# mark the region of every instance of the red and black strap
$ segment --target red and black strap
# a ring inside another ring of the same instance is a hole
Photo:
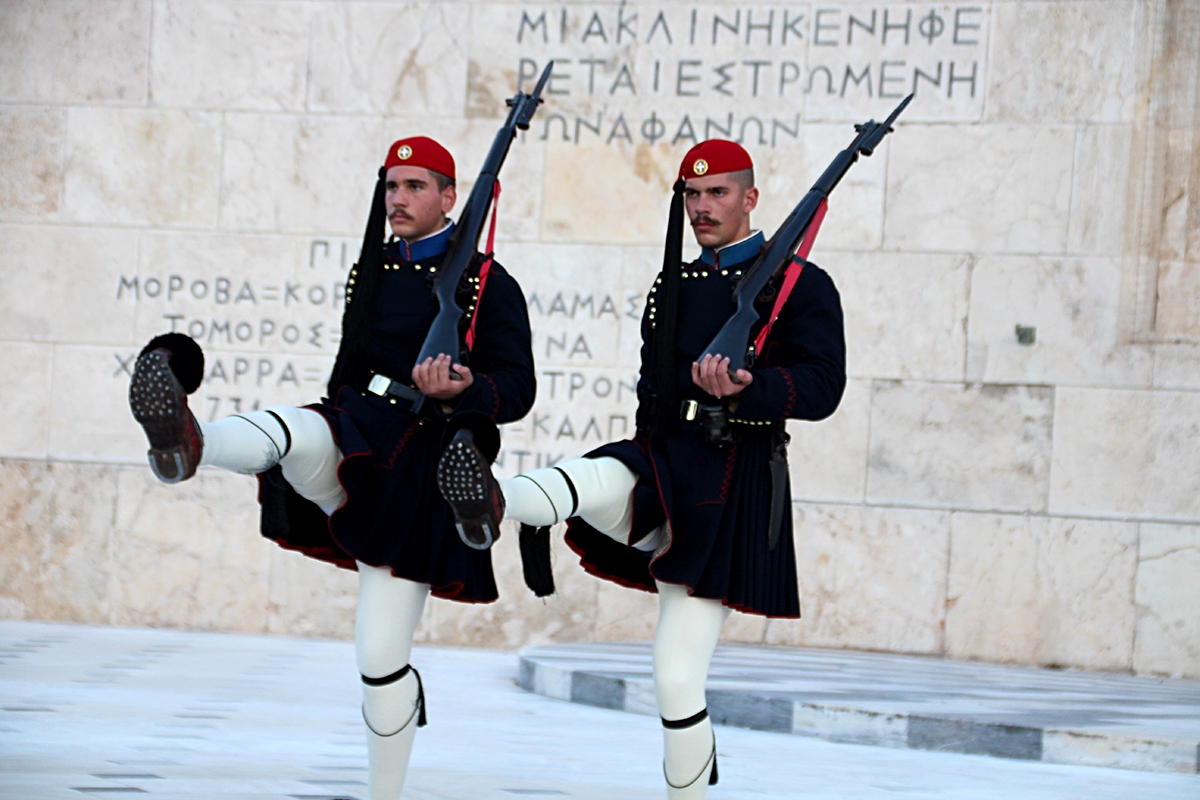
[[[770,317],[756,337],[754,344],[754,352],[760,354],[771,329],[782,310],[804,268],[827,210],[827,200],[822,200],[818,207],[797,251],[787,268],[782,286],[776,298]]]
[[[475,331],[483,296],[491,266],[494,260],[494,246],[497,218],[498,199],[501,191],[501,186],[498,178],[494,184],[492,208],[492,215],[487,240],[485,254],[479,270],[479,284],[471,319],[465,338],[465,342],[468,352],[472,351],[476,336]]]

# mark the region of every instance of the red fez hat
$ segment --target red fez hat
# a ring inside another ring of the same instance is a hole
[[[451,154],[441,144],[430,138],[422,136],[399,139],[390,146],[384,165],[385,171],[395,166],[408,166],[421,167],[455,179],[455,163]]]
[[[752,169],[753,163],[747,151],[735,142],[718,139],[710,139],[691,148],[685,156],[680,167],[680,178],[685,180],[705,176]]]

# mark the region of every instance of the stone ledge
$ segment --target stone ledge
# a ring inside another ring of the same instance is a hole
[[[815,737],[838,742],[983,755],[1052,763],[1193,774],[1200,772],[1200,682],[948,661],[934,658],[805,649],[720,646],[713,660],[707,692],[709,714],[717,724]],[[529,691],[561,700],[655,716],[649,644],[599,643],[535,647],[520,652],[518,685]]]

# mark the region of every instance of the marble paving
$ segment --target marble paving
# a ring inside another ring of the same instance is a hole
[[[715,720],[726,725],[883,746],[987,755],[1064,764],[1084,764],[1163,772],[1197,773],[1200,753],[1200,682],[1101,673],[1042,669],[873,653],[722,645],[714,656],[708,686],[709,711]],[[521,652],[520,685],[535,693],[585,704],[655,715],[649,644],[594,643],[536,647]]]
[[[147,795],[175,798],[293,798],[300,800],[365,799],[365,758],[351,643],[273,637],[4,621],[0,623],[0,797],[26,800]],[[510,652],[418,647],[412,660],[424,677],[431,719],[415,746],[405,800],[517,800],[522,797],[661,799],[660,726],[650,718],[541,697],[518,688],[518,657]],[[1027,762],[948,753],[868,747],[720,725],[717,730],[722,782],[708,793],[710,800],[741,798],[949,798],[978,800],[1154,797],[1158,800],[1196,798],[1198,777]]]

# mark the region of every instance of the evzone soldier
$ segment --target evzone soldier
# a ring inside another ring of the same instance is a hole
[[[428,594],[474,604],[498,599],[489,551],[456,530],[451,510],[437,491],[436,467],[446,441],[458,430],[477,432],[479,445],[494,458],[499,445],[495,425],[522,418],[534,402],[535,382],[527,308],[519,285],[498,263],[476,258],[457,288],[457,304],[466,312],[458,331],[469,346],[469,367],[444,354],[415,363],[440,306],[430,290],[456,228],[446,217],[456,203],[455,164],[450,152],[430,138],[414,137],[393,142],[380,173],[360,259],[348,277],[342,339],[325,400],[307,407],[276,406],[205,423],[189,412],[186,396],[203,380],[203,356],[197,343],[178,333],[152,339],[137,359],[130,387],[131,409],[148,436],[154,473],[167,484],[184,480],[206,465],[259,476],[263,534],[284,547],[359,572],[359,592],[355,631],[356,661],[362,677],[371,800],[397,800],[403,785],[416,728],[424,723],[425,709],[420,677],[409,665],[412,642]],[[393,236],[385,246],[385,215]]]
[[[636,438],[604,445],[581,458],[498,482],[491,477],[486,457],[464,440],[455,440],[444,454],[439,478],[455,512],[464,519],[503,515],[534,527],[567,521],[566,539],[586,570],[604,579],[659,594],[659,618],[653,646],[654,687],[664,730],[664,773],[671,800],[702,798],[717,776],[715,740],[706,707],[705,684],[709,663],[730,610],[794,619],[800,613],[787,479],[785,419],[821,420],[837,409],[845,384],[843,320],[838,293],[826,272],[806,262],[792,284],[775,277],[754,300],[762,318],[755,366],[729,374],[729,358],[701,353],[735,311],[738,281],[764,248],[763,233],[750,230],[750,215],[758,200],[750,155],[733,141],[710,140],[693,147],[681,164],[671,227],[681,240],[683,204],[702,252],[698,260],[682,265],[669,231],[665,266],[650,290],[643,320]]]

